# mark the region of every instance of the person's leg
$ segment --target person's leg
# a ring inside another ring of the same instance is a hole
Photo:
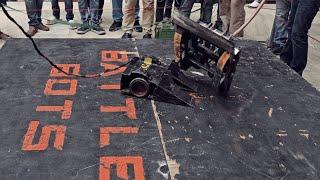
[[[98,16],[99,22],[102,17],[104,5],[104,0],[99,0],[99,5]]]
[[[95,32],[96,34],[101,35],[105,34],[105,30],[101,27],[100,28],[99,22],[99,18],[98,14],[99,8],[99,2],[100,4],[99,0],[90,0],[90,5],[89,5],[90,7],[89,8],[91,20],[90,20],[92,27],[91,26],[91,31]]]
[[[90,10],[91,24],[94,25],[98,25],[99,20],[98,16],[99,6],[99,0],[89,0],[90,5],[89,12]]]
[[[164,14],[165,0],[157,0],[156,11],[156,22],[159,22],[163,20]]]
[[[122,9],[122,0],[112,0],[112,14],[113,22],[109,28],[109,31],[114,32],[112,31],[116,31],[120,29],[121,29],[122,25],[122,20],[123,16]]]
[[[229,33],[231,34],[235,32],[237,30],[244,24],[245,20],[245,12],[244,8],[246,1],[247,0],[231,0],[231,5],[230,3],[231,11],[230,26]],[[243,31],[236,36],[240,37],[243,37]]]
[[[89,20],[88,5],[89,0],[78,0],[78,5],[80,14],[81,20],[84,25],[89,25]]]
[[[58,0],[51,0],[52,7],[53,15],[55,19],[60,19],[60,9],[59,5]]]
[[[126,0],[124,5],[123,14],[124,12],[123,24],[125,32],[123,38],[130,38],[133,31],[133,28],[135,20],[134,16],[135,12],[134,7],[136,6],[137,0]]]
[[[134,18],[135,16],[134,30],[137,32],[143,32],[143,29],[141,25],[140,26],[139,18],[140,20],[139,14],[140,8],[139,4],[139,0],[137,0],[137,2],[135,6],[135,11]]]
[[[137,1],[135,8],[135,20],[138,21],[139,21],[140,17],[139,16],[140,8],[139,1]]]
[[[173,0],[166,0],[165,3],[165,8],[164,17],[167,18],[171,18],[172,11],[173,5]]]
[[[211,22],[212,14],[213,6],[215,2],[215,0],[204,0],[202,4],[203,9],[201,15],[201,19],[200,17],[201,22],[203,22],[207,24],[210,24]]]
[[[195,2],[195,0],[187,0],[183,1],[183,2],[180,7],[179,10],[181,14],[187,17],[190,17],[191,11],[193,6]]]
[[[272,39],[270,38],[274,47],[272,48],[275,52],[276,53],[281,52],[281,50],[287,41],[288,37],[288,32],[286,28],[288,21],[289,14],[291,7],[291,3],[286,0],[277,0],[276,3],[276,13],[274,23],[274,36]]]
[[[287,26],[286,28],[288,33],[288,39],[282,50],[282,51],[280,54],[280,59],[288,65],[290,65],[290,64],[292,60],[293,51],[292,42],[292,38],[291,33],[292,35],[292,29],[296,13],[297,8],[298,6],[299,0],[292,0],[291,6],[291,10],[289,16]]]
[[[316,1],[310,0],[299,0],[299,2],[296,13],[292,29],[292,35],[291,33],[293,52],[292,60],[289,66],[301,75],[307,64],[308,50],[308,32],[312,24],[312,22],[314,18],[319,10],[319,8],[316,3]]]
[[[38,22],[37,15],[37,11],[35,11],[37,8],[36,3],[37,5],[36,1],[32,0],[26,0],[26,7],[27,15],[29,19],[28,25],[29,23],[29,29],[27,33],[31,36],[33,36],[37,33],[37,29],[36,26],[38,26],[40,22]]]
[[[122,6],[122,2],[124,1],[120,0],[112,0],[112,17],[114,21],[118,22],[122,22],[123,17]]]
[[[90,20],[88,6],[89,8],[89,0],[78,0],[78,5],[81,18],[82,24],[83,22],[82,26],[77,29],[77,33],[79,34],[83,34],[87,33],[90,29],[89,26],[89,22]]]
[[[220,7],[219,11],[221,20],[222,22],[222,30],[224,34],[229,34],[230,25],[231,11],[230,13],[231,9],[230,8],[231,0],[220,0]]]
[[[175,9],[179,10],[183,3],[183,0],[174,0],[174,5]]]
[[[42,23],[42,19],[41,18],[42,12],[43,0],[36,0],[37,4],[37,16],[38,22],[40,22],[41,25]]]
[[[220,15],[220,0],[217,0],[217,6],[218,4],[217,11],[217,18],[215,23],[214,28],[219,30],[222,31],[222,25],[223,25]]]
[[[152,26],[154,19],[154,0],[143,0],[143,10],[142,23],[144,26],[144,28],[143,28],[146,35],[145,38],[151,38],[150,34],[152,34]]]
[[[65,6],[66,16],[66,20],[69,21],[74,19],[73,8],[73,1],[71,0],[65,0]]]
[[[6,0],[0,0],[0,3],[6,5],[6,3],[7,5]]]

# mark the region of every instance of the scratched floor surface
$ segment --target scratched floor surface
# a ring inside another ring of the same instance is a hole
[[[255,42],[248,41],[238,42],[242,49],[242,55],[230,94],[226,97],[218,96],[210,87],[210,80],[205,77],[195,76],[194,80],[198,85],[198,94],[194,96],[195,107],[191,108],[125,96],[117,90],[122,69],[108,74],[98,79],[77,79],[73,77],[67,77],[55,71],[34,52],[28,39],[10,39],[0,51],[0,131],[0,180],[23,179],[37,180],[50,179],[101,179],[260,179],[319,179],[318,174],[320,159],[319,153],[320,103],[320,93],[304,80],[290,70],[263,47]],[[173,55],[171,42],[154,40],[150,41],[104,40],[79,40],[75,39],[69,40],[42,39],[37,41],[41,50],[61,67],[68,71],[92,74],[125,62],[137,53],[153,55],[169,60]]]

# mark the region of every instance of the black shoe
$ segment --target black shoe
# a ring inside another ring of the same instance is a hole
[[[271,52],[276,55],[280,55],[282,51],[283,47],[278,46],[274,46],[274,47],[270,49]]]
[[[134,30],[137,32],[143,32],[143,29],[139,22],[139,20],[136,20],[134,24]]]
[[[127,39],[132,38],[132,34],[128,33],[124,33],[122,37],[122,39]]]
[[[151,39],[152,38],[152,34],[146,33],[143,37],[143,39]]]
[[[109,31],[113,32],[114,31],[120,30],[122,26],[122,21],[113,21],[112,25],[110,26]]]
[[[82,25],[77,29],[76,33],[79,34],[84,34],[88,32],[90,30],[88,25],[82,24],[84,25]]]
[[[106,32],[105,31],[101,26],[97,25],[93,25],[92,29],[91,30],[95,33],[99,35],[104,35]]]

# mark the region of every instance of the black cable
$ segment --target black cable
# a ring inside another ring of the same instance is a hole
[[[19,25],[13,17],[9,15],[9,14],[5,8],[1,2],[0,5],[3,11],[7,18],[11,21],[22,31],[24,35],[30,39],[37,53],[47,61],[50,65],[58,70],[64,74],[70,76],[85,78],[94,78],[104,76],[102,75],[108,72],[117,70],[121,68],[122,67],[126,66],[135,60],[135,58],[134,58],[123,64],[115,68],[111,69],[107,69],[104,71],[100,73],[90,75],[76,74],[66,72],[62,69],[59,67],[47,57],[40,51],[33,38],[23,29],[21,25]]]

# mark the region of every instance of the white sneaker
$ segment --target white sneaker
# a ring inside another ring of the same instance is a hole
[[[207,28],[208,28],[213,24],[211,23],[208,24],[200,21],[199,24],[204,27]]]
[[[253,2],[247,7],[252,8],[257,8],[258,7],[260,3],[256,1]]]
[[[70,24],[70,29],[72,30],[77,29],[77,25],[75,21],[73,20],[68,20],[69,26]]]
[[[46,26],[47,25],[53,25],[57,23],[58,19],[53,16],[48,19],[47,20]]]

